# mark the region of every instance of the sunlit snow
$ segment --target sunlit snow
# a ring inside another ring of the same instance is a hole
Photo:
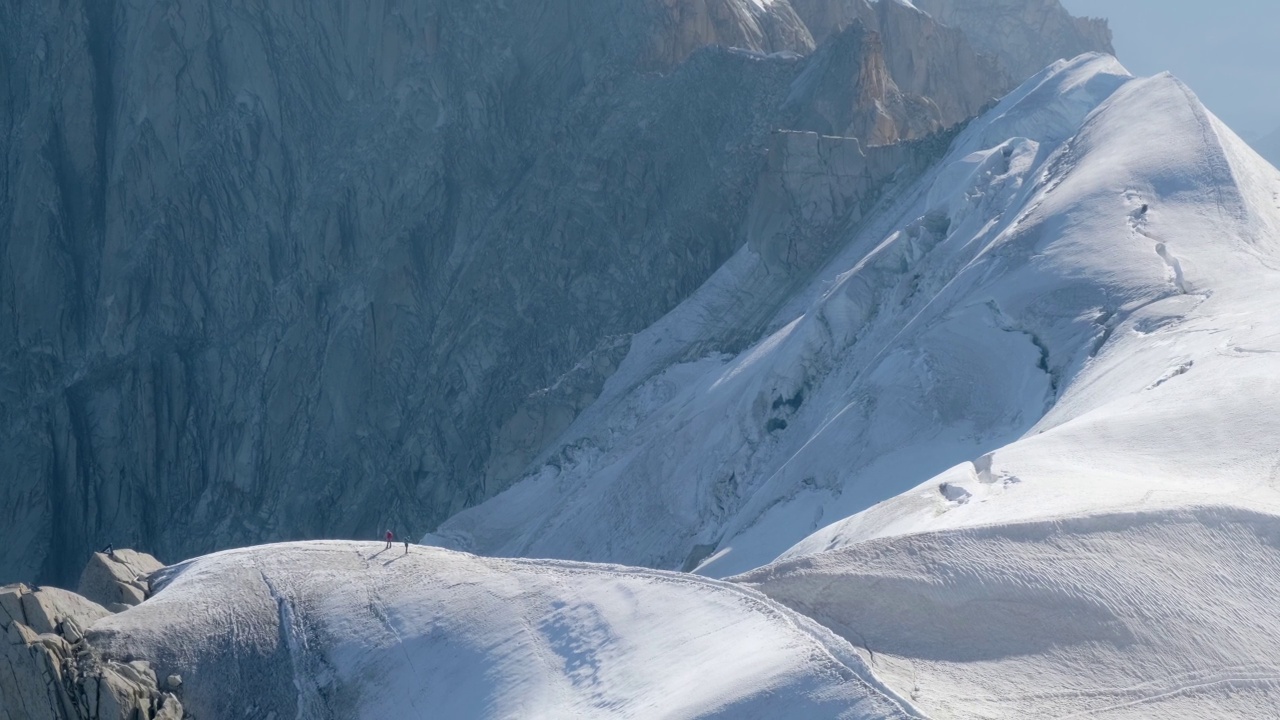
[[[269,546],[208,556],[165,570],[164,588],[145,604],[94,625],[95,643],[207,678],[211,694],[244,687],[246,697],[204,699],[240,713],[385,718],[432,712],[444,717],[1072,717],[1268,717],[1280,699],[1274,600],[1280,592],[1280,325],[1280,173],[1255,154],[1172,76],[1134,79],[1110,56],[1088,55],[1050,67],[965,128],[933,171],[895,187],[846,238],[835,258],[762,319],[748,302],[764,261],[745,247],[690,299],[639,336],[599,398],[512,489],[453,518],[424,541],[484,555],[558,560],[487,559],[438,548],[331,542]],[[261,680],[265,672],[294,678],[289,687]]]

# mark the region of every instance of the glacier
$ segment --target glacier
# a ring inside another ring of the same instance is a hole
[[[1280,172],[1262,159],[1170,75],[1134,78],[1110,55],[1088,54],[1049,66],[955,134],[942,158],[922,173],[903,172],[836,234],[832,259],[799,278],[785,268],[794,237],[765,225],[695,293],[636,337],[597,398],[510,489],[453,517],[417,546],[321,540],[229,550],[179,563],[151,575],[148,600],[93,622],[85,635],[103,662],[148,659],[158,676],[181,673],[183,706],[198,717],[493,717],[1134,718],[1269,717],[1280,698],[1279,623],[1270,609],[1280,588],[1280,455],[1275,448],[1280,338],[1272,317],[1280,263]],[[794,133],[777,146],[833,168],[872,162],[876,149],[841,146],[814,134]],[[829,183],[785,185],[799,207],[831,208]]]
[[[1047,505],[1064,514],[1186,503],[1187,492],[1212,502],[1272,503],[1272,490],[1254,479],[1268,467],[1268,394],[1244,391],[1268,386],[1268,332],[1257,324],[1275,264],[1277,175],[1170,75],[1135,80],[1110,56],[1090,55],[1052,66],[966,128],[930,175],[888,197],[845,237],[843,250],[771,319],[764,337],[738,354],[697,355],[700,339],[732,328],[763,260],[747,246],[699,292],[637,339],[600,397],[529,477],[501,496],[449,519],[429,541],[484,553],[612,561],[730,575],[765,564],[813,532],[854,537],[1038,517]],[[1223,378],[1207,401],[1201,382]]]

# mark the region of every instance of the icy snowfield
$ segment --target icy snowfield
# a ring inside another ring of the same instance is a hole
[[[431,541],[488,554],[582,559],[697,570],[721,578],[766,564],[803,539],[798,553],[899,533],[1085,513],[1214,503],[1280,509],[1275,483],[1280,471],[1280,328],[1275,319],[1280,272],[1280,175],[1207,112],[1187,88],[1170,75],[1135,80],[1111,57],[1090,55],[1050,67],[967,127],[935,172],[897,194],[854,234],[838,258],[776,316],[766,337],[740,354],[685,358],[703,338],[737,321],[732,310],[756,257],[746,248],[697,295],[640,337],[601,398],[538,469],[509,492],[451,519]]]
[[[1280,623],[1274,610],[1280,591],[1280,522],[1276,517],[1232,508],[1201,508],[1192,510],[1093,515],[1062,520],[1007,524],[881,539],[777,563],[740,578],[872,652],[870,664],[876,676],[897,690],[931,718],[1274,718],[1280,702]]]
[[[827,268],[794,291],[760,333],[748,298],[764,262],[746,247],[695,296],[633,341],[629,355],[600,398],[520,484],[452,520],[427,541],[491,555],[562,558],[546,561],[485,559],[445,550],[337,542],[282,545],[219,553],[174,567],[155,598],[93,626],[94,641],[117,655],[137,655],[190,675],[183,703],[231,716],[324,717],[723,717],[1144,718],[1273,717],[1280,704],[1280,319],[1280,173],[1257,156],[1171,76],[1135,80],[1110,57],[1091,55],[1052,66],[967,127],[934,171],[889,193]],[[700,575],[571,562],[576,559],[698,571]],[[708,350],[705,338],[737,335],[752,342]]]
[[[382,543],[314,542],[263,546],[205,556],[167,569],[159,594],[138,607],[95,624],[90,641],[116,654],[151,658],[161,676],[180,671],[186,679],[184,705],[199,717],[308,718],[569,718],[573,717],[914,718],[910,706],[872,679],[859,652],[831,632],[746,587],[690,575],[566,562],[488,559],[421,546],[383,550]]]

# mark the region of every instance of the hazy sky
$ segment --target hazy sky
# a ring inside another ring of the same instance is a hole
[[[1168,70],[1188,84],[1204,103],[1236,132],[1249,139],[1280,127],[1280,0],[1060,0],[1071,13],[1109,19],[1119,60],[1135,75],[1149,75]]]

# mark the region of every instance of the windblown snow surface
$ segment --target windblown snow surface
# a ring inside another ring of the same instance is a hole
[[[849,230],[833,262],[792,294],[760,334],[748,301],[763,261],[746,247],[692,298],[633,341],[629,355],[593,406],[511,490],[450,520],[426,541],[486,555],[560,558],[545,561],[483,559],[442,549],[388,550],[356,543],[295,544],[221,553],[175,567],[154,599],[93,627],[109,653],[154,658],[163,672],[188,671],[191,706],[247,712],[249,698],[218,695],[240,684],[283,717],[1090,717],[1140,718],[1273,717],[1280,702],[1280,444],[1280,174],[1209,113],[1174,77],[1133,78],[1111,57],[1088,55],[1048,68],[967,127],[931,173],[891,189],[868,219]],[[706,346],[706,338],[745,336],[745,349]],[[698,575],[569,561],[694,570]]]
[[[214,554],[166,569],[159,594],[136,608],[94,624],[90,642],[114,655],[149,658],[163,677],[175,671],[185,675],[183,703],[200,718],[571,718],[575,717],[912,718],[908,705],[873,678],[855,648],[823,627],[744,586],[686,574],[568,562],[489,559],[433,548],[330,541],[263,546]]]

